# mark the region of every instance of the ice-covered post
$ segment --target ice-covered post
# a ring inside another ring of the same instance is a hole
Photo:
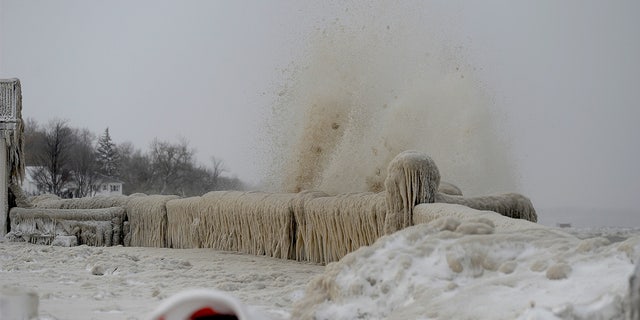
[[[20,79],[12,78],[14,79],[0,79],[0,236],[4,236],[8,231],[8,194],[9,180],[15,177],[21,177],[24,171],[21,158],[22,150],[21,105],[22,101]]]
[[[416,205],[422,203],[434,203],[440,180],[440,176],[439,171],[433,160],[425,154],[417,151],[404,151],[394,158],[389,164],[387,171],[387,177],[385,181],[387,213],[386,213],[384,229],[385,233],[389,234],[412,225],[413,214],[413,210]]]

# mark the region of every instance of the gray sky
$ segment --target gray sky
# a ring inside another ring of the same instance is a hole
[[[19,77],[23,85],[24,116],[45,122],[54,117],[69,119],[73,126],[86,127],[99,134],[108,125],[116,142],[130,141],[144,150],[154,137],[171,141],[183,136],[195,147],[203,164],[213,155],[224,160],[229,170],[245,180],[256,181],[260,170],[255,151],[264,140],[261,136],[263,123],[284,80],[283,71],[304,52],[310,33],[328,23],[350,6],[337,1],[319,4],[296,1],[38,1],[0,0],[0,78]],[[636,123],[640,118],[640,1],[619,1],[433,1],[414,6],[401,1],[396,4],[409,15],[424,14],[424,24],[415,25],[416,42],[428,30],[462,51],[495,103],[501,128],[509,140],[521,191],[539,207],[572,207],[637,209],[636,198],[640,193],[640,129]],[[371,4],[371,11],[383,7]],[[632,221],[640,226],[640,216]]]

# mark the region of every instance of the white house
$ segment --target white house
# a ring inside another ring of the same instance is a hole
[[[22,184],[22,188],[26,195],[37,195],[43,193],[42,191],[43,187],[38,185],[33,177],[34,173],[42,168],[37,166],[25,166],[25,175],[24,180]]]
[[[99,196],[122,195],[122,190],[123,182],[117,179],[111,177],[103,176],[105,175],[100,175],[96,184],[96,190],[94,196]]]

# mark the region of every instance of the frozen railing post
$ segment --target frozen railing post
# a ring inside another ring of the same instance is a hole
[[[10,79],[0,79],[0,236],[4,236],[8,231],[8,195],[9,179],[21,180],[24,173],[24,167],[22,163],[22,132],[21,113],[22,101],[20,80],[16,78]]]

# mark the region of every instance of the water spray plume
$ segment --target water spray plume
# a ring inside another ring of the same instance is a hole
[[[272,138],[269,154],[271,161],[266,179],[268,189],[275,191],[297,192],[301,190],[317,189],[334,194],[340,193],[383,190],[387,164],[400,152],[411,149],[428,153],[439,166],[444,180],[456,183],[469,195],[516,189],[505,141],[498,137],[491,108],[493,103],[473,75],[474,69],[453,46],[427,31],[416,29],[425,25],[419,14],[398,19],[394,15],[399,10],[389,7],[374,10],[367,8],[349,8],[344,15],[308,36],[308,45],[302,58],[295,62],[274,105],[269,127]]]

